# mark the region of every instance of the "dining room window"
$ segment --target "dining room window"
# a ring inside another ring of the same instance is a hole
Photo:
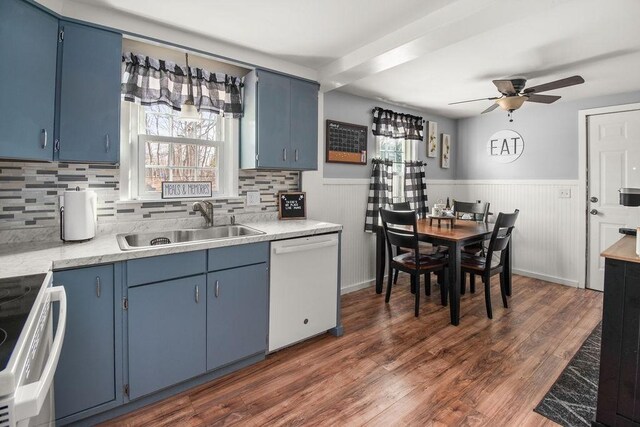
[[[394,202],[404,201],[404,182],[405,162],[415,160],[415,144],[402,138],[393,138],[385,136],[376,136],[377,149],[379,158],[393,162],[393,198]]]

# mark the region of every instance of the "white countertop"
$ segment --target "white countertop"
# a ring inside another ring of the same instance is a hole
[[[7,244],[0,247],[0,279],[4,278],[44,273],[54,269],[62,269],[123,261],[133,259],[243,244],[292,238],[339,231],[343,229],[341,225],[311,220],[289,220],[285,221],[255,222],[242,224],[264,232],[266,234],[225,239],[195,242],[181,245],[170,245],[144,249],[138,249],[122,251],[117,243],[115,234],[99,236],[87,242],[80,243],[42,242]]]

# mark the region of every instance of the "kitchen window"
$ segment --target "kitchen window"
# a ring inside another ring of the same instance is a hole
[[[234,181],[230,158],[232,154],[232,136],[229,128],[237,127],[237,119],[225,118],[217,114],[201,111],[201,120],[192,122],[179,119],[179,113],[166,106],[160,105],[144,106],[128,103],[131,109],[130,117],[132,122],[129,127],[136,132],[131,134],[130,185],[130,198],[143,199],[161,199],[161,186],[163,181],[207,181],[212,183],[213,196],[232,196],[231,181]]]
[[[404,200],[404,161],[410,161],[415,159],[415,144],[410,141],[400,138],[394,138],[382,136],[375,136],[379,158],[393,161],[393,202],[399,202]]]

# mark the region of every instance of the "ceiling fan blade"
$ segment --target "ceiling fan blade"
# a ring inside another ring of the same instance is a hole
[[[493,80],[494,85],[495,85],[500,92],[505,95],[508,96],[516,94],[516,90],[513,85],[513,82],[510,80]]]
[[[498,105],[496,102],[489,107],[483,111],[482,112],[481,114],[484,114],[492,111],[498,107]]]
[[[550,104],[560,99],[562,97],[560,96],[546,95],[530,94],[529,95],[525,95],[527,99],[526,100],[530,102],[533,102],[546,104]]]
[[[522,92],[526,94],[529,93],[538,93],[565,87],[581,84],[585,82],[581,76],[578,75],[562,79],[544,84],[527,88]]]
[[[483,98],[475,99],[471,100],[461,101],[450,103],[447,105],[453,105],[471,102],[481,101],[490,100],[495,100],[500,98],[498,97],[493,97],[489,98]]]

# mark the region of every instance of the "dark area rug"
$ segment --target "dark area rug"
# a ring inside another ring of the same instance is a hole
[[[594,418],[596,410],[599,369],[600,365],[601,322],[594,329],[537,407],[534,411],[563,426],[591,426],[591,422]]]

